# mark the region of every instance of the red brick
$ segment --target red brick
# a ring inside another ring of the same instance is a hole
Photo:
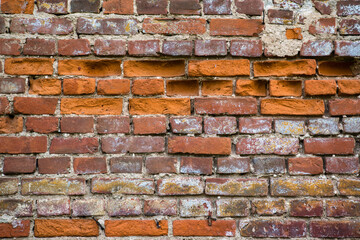
[[[68,138],[58,137],[52,139],[49,151],[50,153],[61,154],[67,154],[65,153],[74,154],[87,153],[92,154],[97,152],[98,150],[98,146],[99,144],[97,139],[95,138]]]
[[[271,179],[271,196],[284,196],[288,197],[293,196],[312,196],[316,197],[323,196],[334,196],[334,187],[333,182],[329,179],[311,178],[307,178],[309,179],[297,177],[299,178],[290,178],[274,179],[276,178]]]
[[[191,199],[180,199],[180,216],[183,217],[206,217],[214,211],[212,204],[213,206],[211,199],[206,198],[199,198],[193,199],[195,198]]]
[[[285,207],[285,200],[283,199],[278,199],[274,200],[255,200],[251,201],[251,203],[252,213],[261,216],[281,215],[282,215],[286,212]]]
[[[339,90],[339,94],[344,95],[356,95],[360,94],[360,80],[350,79],[352,80],[337,80]]]
[[[285,163],[285,159],[276,157],[254,157],[252,163],[254,169],[254,173],[259,174],[257,175],[272,174],[284,174],[285,172],[286,167]]]
[[[38,117],[40,118],[34,117],[28,117],[26,121],[26,130],[30,132],[47,133],[57,132],[58,130],[58,118],[56,117]]]
[[[266,154],[287,155],[294,155],[298,153],[299,147],[299,140],[296,138],[273,138],[259,137],[257,138],[240,138],[236,146],[236,150],[237,154]]]
[[[210,154],[229,155],[231,152],[231,138],[224,138],[212,137],[208,138],[198,137],[170,137],[168,140],[168,153],[180,153],[203,154]]]
[[[9,102],[10,101],[6,98],[8,97],[0,97],[0,114],[6,114],[10,113],[10,109],[11,109]]]
[[[302,59],[300,60],[286,61],[280,60],[262,61],[258,61],[254,62],[254,77],[271,76],[283,76],[306,75],[314,75],[316,72],[316,61],[312,59]]]
[[[217,115],[221,114],[242,115],[249,115],[257,113],[257,104],[255,98],[216,98],[199,98],[195,99],[194,106],[196,114],[217,114]]]
[[[356,238],[360,237],[360,234],[358,230],[360,226],[360,222],[348,221],[311,221],[310,224],[310,235],[311,237],[322,238]]]
[[[245,59],[239,60],[193,60],[189,61],[188,68],[188,72],[189,76],[193,76],[197,77],[204,76],[214,76],[225,77],[245,75],[250,75],[250,64],[249,60]]]
[[[248,0],[240,1],[242,0],[237,0],[236,2],[235,0],[236,11],[241,14],[251,15],[260,16],[263,14],[264,8],[264,4],[262,0]]]
[[[360,100],[356,99],[337,99],[335,100],[330,100],[329,103],[329,111],[330,115],[334,116],[345,115],[359,115],[360,113]]]
[[[33,14],[34,8],[34,0],[18,0],[14,1],[4,0],[1,3],[1,11],[2,13],[17,14],[22,14],[20,13],[29,14]]]
[[[165,216],[173,216],[177,214],[177,200],[173,199],[165,199],[161,198],[163,199],[148,199],[150,200],[145,199],[144,202],[144,207],[143,209],[145,216],[156,216],[160,215]]]
[[[313,175],[322,174],[323,172],[323,162],[322,158],[318,157],[300,157],[296,158],[289,158],[288,162],[289,168],[289,174],[292,175]]]
[[[130,121],[129,117],[101,117],[97,119],[97,126],[96,128],[98,133],[101,134],[123,133],[129,133],[130,131]]]
[[[105,210],[104,203],[103,199],[89,198],[85,199],[74,199],[71,204],[71,208],[72,216],[79,216],[83,217],[90,216],[100,216],[105,215]]]
[[[339,22],[339,31],[340,35],[360,35],[360,30],[358,27],[360,23],[360,20],[358,19],[344,19]]]
[[[106,153],[128,153],[126,152],[135,153],[140,153],[163,152],[165,149],[165,142],[164,137],[137,136],[133,136],[129,137],[115,137],[117,138],[112,137],[102,138],[102,151]]]
[[[210,22],[210,35],[213,36],[221,35],[225,36],[229,36],[233,35],[238,36],[255,36],[253,37],[259,36],[260,33],[264,30],[264,26],[261,19],[211,19]]]
[[[318,1],[313,1],[316,9],[317,10],[323,15],[330,15],[332,11],[332,7],[329,2],[324,2],[320,0]]]
[[[103,10],[105,14],[109,13],[122,14],[133,14],[134,12],[133,1],[131,0],[105,0],[103,3]]]
[[[173,177],[175,178],[171,178],[161,179],[157,180],[157,192],[159,196],[178,195],[198,195],[203,193],[204,191],[204,184],[200,177]]]
[[[290,202],[290,216],[299,217],[318,217],[322,216],[323,212],[323,205],[322,201],[318,200],[313,200],[308,199],[304,200],[294,200]]]
[[[96,157],[92,157],[90,158],[74,158],[73,166],[74,168],[74,172],[77,174],[96,174],[105,173],[107,172],[106,163],[106,159],[104,158]]]
[[[10,118],[12,117],[2,116],[4,117],[0,117],[0,133],[17,133],[22,132],[23,128],[23,119],[22,117],[18,117]]]
[[[241,236],[246,237],[256,237],[275,238],[279,237],[290,238],[305,237],[307,228],[306,226],[306,222],[301,220],[297,221],[291,220],[284,221],[274,220],[255,220],[248,222],[243,228],[240,222],[240,230]]]
[[[57,105],[58,99],[56,98],[39,98],[19,97],[15,97],[14,100],[14,110],[16,113],[29,114],[54,114]]]
[[[134,98],[129,100],[129,111],[131,115],[140,115],[161,114],[185,115],[189,115],[191,108],[190,103],[190,99],[186,98]]]
[[[24,153],[22,154],[33,153],[43,153],[47,151],[47,137],[45,136],[27,137],[24,136],[20,137],[0,137],[0,153],[19,154]]]
[[[268,184],[267,180],[263,179],[249,178],[243,179],[233,178],[229,179],[223,178],[206,178],[206,185],[205,192],[207,195],[236,196],[266,196],[268,193]]]
[[[213,221],[210,227],[207,220],[173,220],[173,232],[174,236],[205,236],[222,237],[220,236],[227,237],[234,237],[236,229],[236,220],[221,220]]]
[[[337,10],[337,15],[340,16],[358,15],[360,15],[360,13],[357,11],[359,7],[360,3],[356,0],[340,0],[342,1],[337,1],[337,6],[336,4]]]
[[[114,217],[121,216],[134,216],[141,215],[142,211],[142,203],[140,199],[136,198],[127,198],[125,199],[120,199],[122,200],[116,199],[109,199],[107,205],[107,211],[109,215],[110,216]]]
[[[134,81],[133,79],[132,89],[131,89],[133,94],[136,95],[141,95],[145,96],[150,95],[160,95],[164,94],[164,80],[160,79],[135,79]]]
[[[143,27],[144,33],[153,34],[164,34],[168,35],[181,34],[188,34],[192,35],[203,34],[206,32],[206,19],[183,19],[157,18],[153,19],[145,18],[143,22]]]
[[[5,73],[12,75],[52,75],[53,73],[53,67],[54,59],[40,58],[8,58],[6,59],[5,60]]]
[[[322,155],[327,154],[350,154],[354,153],[355,141],[353,138],[308,138],[304,139],[304,147],[305,153],[310,154],[318,154]]]
[[[200,6],[199,1],[200,0],[170,0],[170,7],[169,9],[171,14],[175,14],[192,15],[200,15],[201,4]]]
[[[88,55],[91,53],[90,44],[89,40],[85,39],[61,39],[59,40],[58,41],[58,51],[59,55],[66,56],[81,56]]]
[[[0,237],[5,238],[7,238],[28,237],[30,232],[30,220],[14,220],[10,223],[0,223]]]
[[[121,75],[121,60],[117,60],[103,59],[99,60],[77,59],[65,59],[63,60],[59,60],[58,67],[58,75],[79,75],[97,77],[117,75]]]
[[[133,118],[133,122],[134,134],[157,134],[166,133],[166,118],[164,117],[143,117],[139,118]]]
[[[172,41],[168,40],[170,41],[163,41],[162,48],[162,54],[166,55],[175,56],[191,56],[193,51],[193,45],[194,45],[192,41]]]
[[[212,80],[208,81],[203,81],[202,84],[201,93],[202,91],[202,96],[231,96],[233,93],[233,81],[229,80],[219,80],[215,81]]]
[[[226,40],[195,40],[195,55],[198,56],[226,56],[227,54],[227,49]]]
[[[61,93],[61,81],[60,79],[46,78],[40,78],[36,79],[30,79],[29,84],[30,82],[30,85],[29,94],[42,95],[60,95]]]
[[[343,199],[339,200],[330,200],[326,201],[326,215],[329,217],[359,217],[360,215],[360,201],[358,200],[350,200]]]
[[[92,115],[119,115],[122,113],[123,99],[121,98],[62,98],[60,105],[61,114],[71,114]]]
[[[0,39],[0,54],[3,55],[20,55],[21,53],[21,49],[20,40],[16,39]]]
[[[142,173],[142,168],[143,158],[141,157],[116,157],[110,159],[110,171],[113,173]]]
[[[70,157],[51,157],[47,158],[41,158],[37,159],[38,165],[38,172],[41,174],[65,174],[69,172],[70,166]]]
[[[71,196],[76,195],[84,195],[86,190],[85,179],[79,178],[26,178],[28,179],[23,178],[21,182],[21,194],[24,195],[67,195]]]
[[[126,55],[126,42],[122,40],[116,40],[100,39],[96,39],[94,45],[94,54],[100,56],[121,56]],[[104,2],[104,8],[106,2]],[[124,0],[119,0],[122,1]]]
[[[36,219],[35,224],[34,233],[35,237],[54,237],[69,236],[76,237],[74,236],[83,237],[99,236],[99,231],[97,223],[91,219]]]
[[[167,220],[161,220],[158,222],[159,228],[154,220],[105,220],[105,235],[108,237],[114,237],[119,236],[117,237],[132,236],[163,236],[168,234],[168,224]]]
[[[83,18],[81,17],[77,19],[77,34],[90,34],[113,35],[132,35],[138,33],[137,23],[138,23],[136,19],[116,18]]]
[[[325,159],[326,173],[343,174],[355,174],[359,172],[359,158],[357,157],[326,157]]]
[[[34,173],[36,169],[36,159],[33,157],[5,157],[3,161],[3,173],[6,174],[19,174],[30,173]]]
[[[177,158],[171,157],[147,157],[145,163],[146,170],[148,174],[171,173],[176,173]]]
[[[55,199],[41,199],[37,200],[37,212],[38,216],[55,216],[70,215],[70,199],[68,198],[57,198]]]
[[[133,41],[128,41],[128,51],[129,55],[136,56],[158,56],[158,54],[160,51],[160,41],[158,40],[137,40]]]
[[[237,131],[237,122],[235,117],[207,117],[205,118],[204,119],[204,132],[207,134],[215,134],[222,135],[231,134],[235,134]]]
[[[68,12],[68,4],[66,0],[38,0],[37,3],[38,11],[52,14],[67,14]]]
[[[168,96],[198,96],[199,94],[199,82],[195,80],[183,80],[185,81],[177,80],[168,80],[166,83],[166,92]]]
[[[55,49],[56,41],[57,40],[51,39],[43,39],[31,38],[27,38],[24,46],[23,53],[25,55],[43,55],[50,56],[55,55],[56,51]]]
[[[152,179],[132,179],[126,178],[120,177],[122,178],[92,178],[91,185],[91,193],[112,194],[122,194],[139,195],[143,195],[154,194],[154,190],[155,186]]]
[[[246,173],[250,172],[250,158],[235,158],[229,157],[231,158],[218,158],[217,161],[217,173],[230,174],[239,174]]]
[[[89,133],[94,132],[93,127],[94,129],[94,121],[92,117],[62,117],[60,123],[61,132],[66,133]]]
[[[211,158],[197,157],[182,157],[180,163],[180,173],[191,174],[198,174],[211,175],[212,173],[213,163],[213,159]]]
[[[204,10],[204,14],[213,15],[227,15],[231,14],[231,1],[229,0],[204,0],[203,2]]]
[[[267,13],[268,15],[269,22],[273,24],[279,24],[288,25],[292,25],[294,20],[294,16],[293,11],[280,9],[269,9]]]
[[[239,132],[242,133],[252,134],[263,133],[271,133],[272,131],[272,119],[270,118],[239,118]]]
[[[97,87],[97,93],[100,95],[121,95],[128,94],[130,91],[130,80],[126,79],[106,79],[102,80],[98,80]]]
[[[314,35],[321,34],[336,34],[336,19],[334,18],[320,18],[312,23],[309,28],[309,33]]]
[[[201,133],[202,131],[202,118],[200,117],[171,117],[170,120],[171,129],[173,133],[194,133],[192,134]]]
[[[216,215],[219,217],[241,217],[248,216],[250,211],[249,212],[250,205],[248,200],[238,199],[220,199],[216,201]]]
[[[167,14],[167,1],[165,0],[156,1],[156,2],[144,0],[136,0],[136,2],[137,10],[138,14],[156,14],[158,15],[163,14]]]
[[[65,35],[69,34],[73,32],[73,26],[71,20],[64,18],[15,18],[11,20],[10,29],[10,33],[17,33],[44,34]]]
[[[230,53],[232,56],[251,57],[258,57],[262,56],[263,51],[262,48],[263,48],[261,40],[232,40],[231,42],[230,49]]]
[[[282,99],[265,99],[261,100],[261,113],[267,115],[323,115],[325,111],[325,108],[323,100],[313,99]]]

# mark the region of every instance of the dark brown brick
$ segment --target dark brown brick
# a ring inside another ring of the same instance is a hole
[[[150,174],[169,173],[176,173],[176,170],[177,158],[173,157],[147,157],[145,163],[146,171]]]
[[[199,4],[199,0],[170,0],[170,13],[173,14],[192,15],[199,15],[200,13],[201,5]]]
[[[38,161],[38,172],[41,174],[65,174],[69,172],[70,166],[70,157],[50,157],[48,158],[39,158]]]
[[[6,174],[19,174],[30,173],[34,173],[36,169],[36,161],[35,157],[5,157],[3,163],[3,173]]]
[[[110,159],[110,171],[113,173],[141,173],[142,171],[142,166],[143,158],[141,157],[116,157]]]
[[[136,2],[137,10],[138,14],[158,14],[156,15],[163,14],[167,14],[167,0],[160,0],[156,1],[146,0],[136,0]]]
[[[93,13],[99,13],[100,5],[100,0],[71,0],[70,5],[71,9],[71,13],[88,13],[86,12]]]

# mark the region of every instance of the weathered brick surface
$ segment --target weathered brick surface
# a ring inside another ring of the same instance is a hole
[[[168,234],[168,221],[164,220],[160,220],[157,225],[156,222],[152,220],[105,220],[105,235],[109,237],[140,236],[162,236]]]
[[[235,236],[236,224],[235,220],[219,220],[212,222],[212,226],[208,226],[207,220],[173,220],[173,232],[175,236],[207,236],[222,237],[220,236],[227,237],[231,237]]]
[[[268,182],[263,179],[234,179],[216,178],[206,179],[206,184],[205,193],[209,195],[213,195],[244,196],[263,196],[267,195],[268,191]]]

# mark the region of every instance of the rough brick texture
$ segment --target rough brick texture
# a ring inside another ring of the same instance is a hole
[[[105,239],[109,238],[140,239],[281,239],[355,239],[360,238],[360,160],[360,0],[0,0],[0,238],[45,239]]]

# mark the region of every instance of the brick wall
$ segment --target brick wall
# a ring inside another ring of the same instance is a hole
[[[360,91],[360,1],[356,0],[60,0],[1,0],[0,13],[0,180],[0,237],[91,237],[98,238],[135,236],[148,239],[179,239],[183,237],[206,239],[210,236],[236,238],[360,238],[360,181],[359,177]]]

